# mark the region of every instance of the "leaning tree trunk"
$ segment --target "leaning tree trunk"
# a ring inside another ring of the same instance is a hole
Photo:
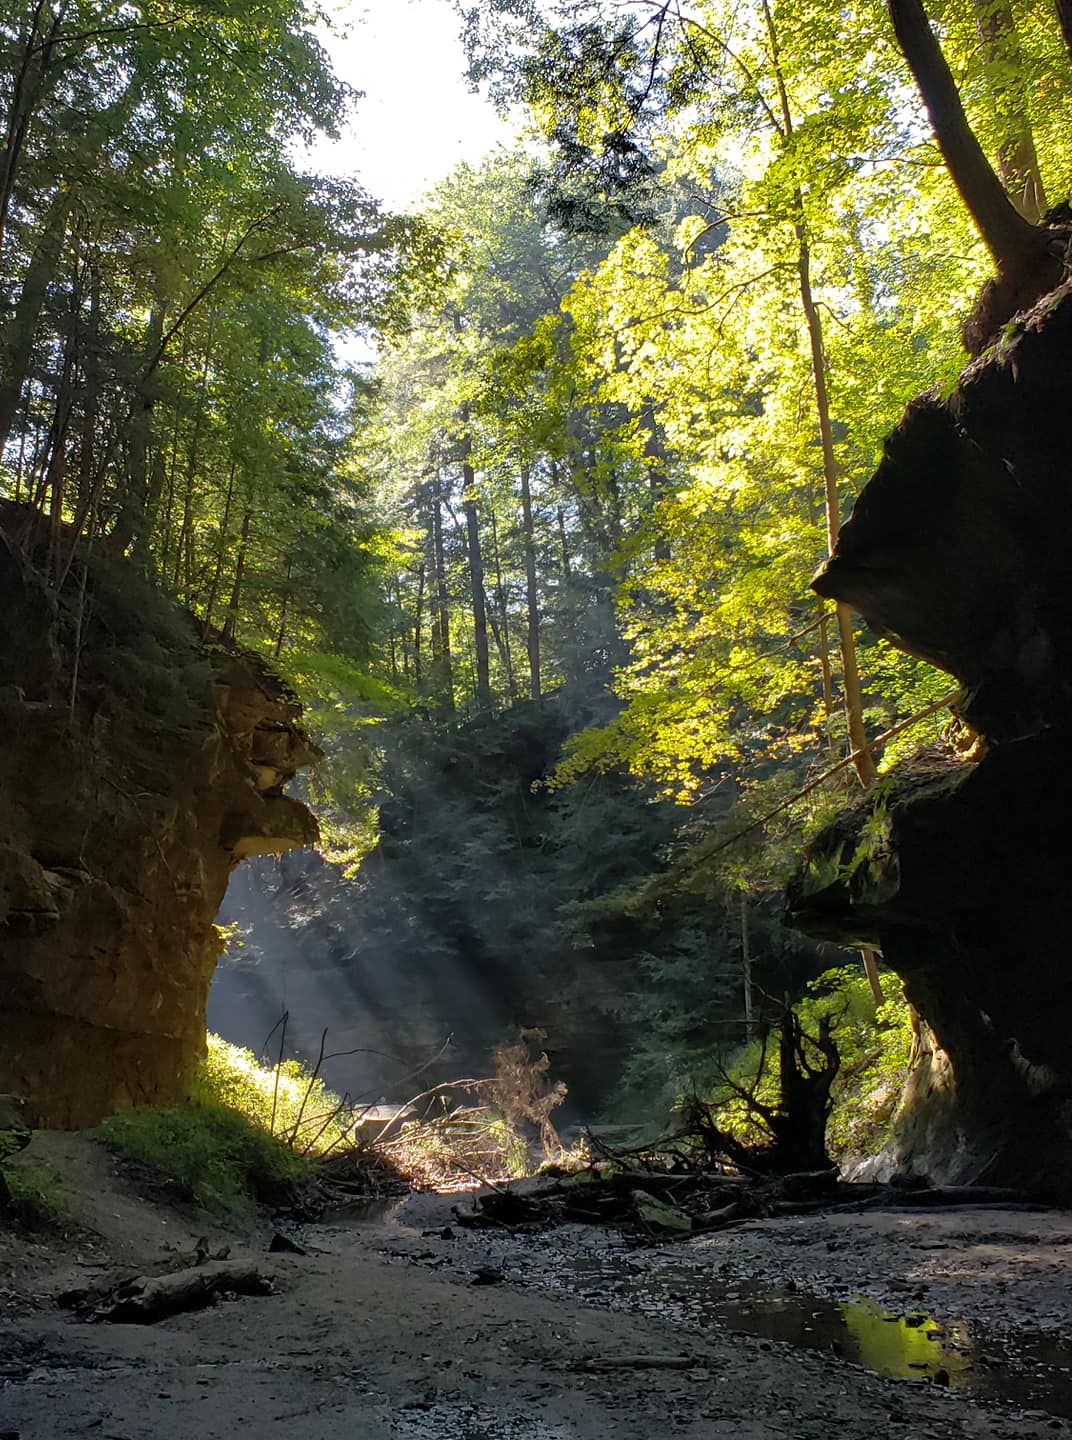
[[[1029,283],[1041,266],[1048,273],[1054,262],[1046,232],[1028,221],[1013,204],[988,161],[967,119],[958,89],[920,0],[887,0],[895,36],[916,81],[949,173],[994,261],[1000,277],[1019,288]]]
[[[806,228],[803,195],[798,188],[794,196],[794,232],[796,241],[799,291],[807,330],[822,458],[828,551],[833,554],[840,530],[839,469],[835,453],[821,318],[815,302],[811,278],[811,260]],[[836,612],[842,664],[843,695],[850,749],[858,778],[864,787],[874,782],[877,772],[864,727],[862,695],[850,608],[839,603]],[[784,137],[787,141],[793,136],[794,126],[789,99],[780,65],[780,47],[770,5],[764,0],[764,14],[779,97]]]
[[[1072,58],[1072,0],[1055,0],[1057,14],[1061,30],[1070,58]]]
[[[807,325],[822,454],[828,550],[833,555],[840,530],[840,505],[838,491],[838,468],[834,447],[831,413],[826,375],[821,319],[814,300],[810,276],[810,252],[802,225],[798,224],[796,228],[798,245],[798,269],[801,299]],[[865,787],[874,781],[877,771],[864,726],[862,693],[850,607],[838,602],[836,613],[842,663],[843,696],[850,747],[859,781]]]

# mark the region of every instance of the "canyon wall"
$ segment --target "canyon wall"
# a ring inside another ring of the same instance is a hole
[[[818,937],[878,945],[922,1018],[921,1046],[900,1118],[895,1163],[913,1165],[945,1180],[1024,1183],[1049,1194],[1072,1194],[1072,979],[1064,946],[1072,836],[1072,555],[1069,538],[1072,449],[1072,289],[1065,285],[1004,331],[999,341],[967,369],[950,397],[922,396],[909,409],[814,586],[820,594],[849,603],[893,643],[955,675],[964,688],[954,708],[973,744],[971,762],[929,754],[896,768],[813,843],[789,900],[791,921]]]
[[[299,705],[259,659],[232,646],[204,643],[190,622],[126,561],[74,564],[62,586],[46,578],[63,543],[49,542],[31,513],[10,504],[0,509],[0,939],[0,1091],[25,1096],[34,1125],[86,1126],[125,1106],[182,1100],[203,1047],[206,996],[220,948],[214,922],[232,869],[244,858],[312,843],[318,831],[309,810],[283,793],[286,782],[318,753],[301,730]]]

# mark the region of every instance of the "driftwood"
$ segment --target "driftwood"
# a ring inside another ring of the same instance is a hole
[[[111,1323],[152,1324],[177,1314],[206,1308],[226,1294],[263,1295],[274,1293],[273,1278],[250,1265],[216,1263],[154,1277],[139,1276],[124,1281],[95,1307],[91,1319]]]
[[[644,1170],[634,1166],[618,1171],[599,1161],[587,1171],[508,1186],[476,1198],[473,1209],[454,1208],[458,1224],[467,1228],[531,1229],[573,1223],[620,1227],[646,1238],[664,1240],[720,1230],[759,1218],[870,1210],[875,1208],[981,1206],[1035,1208],[1027,1191],[989,1186],[937,1186],[843,1182],[834,1168],[776,1176],[734,1176],[701,1168]]]

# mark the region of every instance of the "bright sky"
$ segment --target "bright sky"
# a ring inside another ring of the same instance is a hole
[[[340,143],[318,143],[309,159],[314,168],[357,179],[390,209],[404,209],[446,176],[462,159],[474,163],[510,133],[488,102],[469,92],[464,76],[465,58],[459,36],[460,22],[448,0],[341,0],[334,12],[337,25],[350,33],[326,39],[339,77],[366,94],[357,104],[353,121]]]

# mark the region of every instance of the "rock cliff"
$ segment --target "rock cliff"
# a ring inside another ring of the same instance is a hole
[[[318,831],[310,811],[282,793],[287,781],[318,754],[301,729],[296,701],[255,655],[201,640],[190,623],[127,563],[74,564],[61,587],[42,578],[63,548],[48,542],[30,513],[9,504],[0,510],[0,948],[0,1091],[26,1096],[34,1125],[83,1126],[132,1103],[167,1103],[182,1098],[204,1043],[205,1003],[219,948],[214,923],[232,868],[246,857],[312,843]]]
[[[1072,289],[1065,285],[1016,322],[966,371],[948,400],[926,395],[910,407],[814,586],[822,594],[848,602],[892,642],[955,675],[965,686],[956,710],[982,738],[983,759],[968,764],[926,756],[898,769],[814,842],[789,902],[793,922],[823,938],[877,943],[923,1019],[921,1048],[899,1124],[899,1158],[945,1180],[1029,1183],[1049,1193],[1072,1194],[1072,990],[1061,938],[1067,924],[1065,892],[1072,854],[1072,734],[1072,555],[1068,542],[1070,459],[1072,455]]]

